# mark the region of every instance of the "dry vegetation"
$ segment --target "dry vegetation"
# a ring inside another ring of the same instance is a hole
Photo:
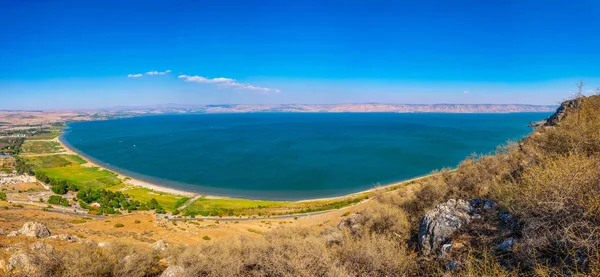
[[[454,171],[445,171],[440,175],[419,182],[421,189],[414,193],[402,189],[378,194],[362,205],[350,227],[340,228],[326,225],[319,228],[302,226],[278,228],[262,234],[207,241],[193,245],[171,245],[165,253],[153,252],[138,245],[117,245],[102,249],[92,245],[79,245],[54,252],[50,258],[41,257],[36,260],[42,269],[35,274],[43,276],[158,276],[169,265],[182,266],[182,276],[468,276],[600,276],[600,144],[600,96],[578,98],[578,108],[568,110],[567,116],[555,126],[540,127],[526,139],[499,149],[495,155],[472,157],[466,160]],[[457,235],[466,242],[455,258],[464,261],[456,270],[446,270],[447,261],[438,257],[425,257],[420,254],[416,241],[418,222],[425,212],[441,202],[453,198],[470,199],[479,197],[496,201],[501,209],[511,212],[518,222],[516,229],[516,247],[510,253],[497,253],[493,251],[499,231],[492,222],[469,225]]]

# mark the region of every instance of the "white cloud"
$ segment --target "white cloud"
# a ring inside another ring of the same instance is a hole
[[[469,91],[463,91],[464,94],[469,94]]]
[[[162,72],[156,71],[152,71],[146,72],[145,75],[164,75],[172,72],[171,70],[167,70]],[[127,78],[138,78],[143,76],[144,74],[140,74],[142,73],[138,74],[128,74]]]
[[[179,79],[183,79],[188,82],[192,82],[212,84],[216,84],[221,87],[228,87],[240,89],[251,90],[267,93],[273,92],[274,93],[279,93],[281,90],[275,89],[255,86],[253,85],[240,83],[234,79],[221,77],[217,78],[208,78],[201,76],[191,76],[183,74],[178,76]]]
[[[171,70],[167,70],[163,72],[155,71],[151,71],[144,73],[147,75],[164,75],[171,72]]]

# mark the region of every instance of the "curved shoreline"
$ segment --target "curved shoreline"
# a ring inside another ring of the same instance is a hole
[[[177,189],[141,180],[121,173],[105,166],[100,165],[100,162],[97,162],[92,158],[86,155],[63,140],[64,133],[55,139],[67,152],[63,154],[77,155],[87,162],[88,166],[98,167],[101,170],[106,170],[114,173],[125,184],[171,194],[189,197],[195,197],[201,195],[206,198],[213,199],[246,199],[285,202],[299,202],[322,201],[341,199],[358,196],[362,194],[369,193],[379,190],[384,189],[427,178],[433,176],[440,174],[437,173],[428,174],[375,187],[365,190],[339,196],[316,198],[289,201],[281,200],[269,200],[257,198],[232,197],[219,195],[213,195]]]

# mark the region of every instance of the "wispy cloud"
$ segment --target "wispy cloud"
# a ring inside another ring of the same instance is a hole
[[[258,91],[264,93],[279,93],[281,90],[275,89],[255,86],[250,84],[246,84],[240,83],[236,80],[231,78],[225,78],[221,77],[217,78],[208,78],[201,76],[192,76],[183,74],[178,76],[179,79],[182,79],[188,82],[204,83],[209,84],[216,84],[221,87],[233,88],[249,90]]]
[[[151,71],[147,72],[144,74],[138,73],[140,74],[128,74],[127,78],[138,78],[143,76],[144,75],[164,75],[172,72],[171,70],[167,70],[162,72],[156,71]]]
[[[464,94],[469,94],[469,91],[465,91],[467,90],[463,91]]]
[[[163,72],[155,71],[146,72],[145,74],[148,75],[164,75],[171,72],[171,70],[167,70]]]

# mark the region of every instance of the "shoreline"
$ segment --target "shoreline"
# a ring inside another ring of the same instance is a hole
[[[199,193],[177,189],[141,180],[115,171],[99,164],[83,154],[73,147],[69,147],[68,144],[62,141],[64,133],[53,140],[59,143],[67,152],[56,154],[69,154],[78,156],[87,162],[87,166],[97,167],[100,170],[106,170],[114,173],[124,184],[148,189],[161,192],[193,198],[194,197],[202,195],[202,197],[209,199],[231,199],[258,200],[284,202],[294,202],[298,203],[302,202],[321,201],[327,201],[357,196],[363,194],[375,192],[375,191],[384,189],[431,177],[441,173],[433,173],[420,176],[401,181],[394,182],[372,188],[365,190],[339,196],[306,199],[291,201],[275,200],[253,199],[241,197],[233,197],[214,195]]]
[[[161,192],[189,197],[193,197],[199,194],[197,193],[189,192],[159,185],[140,180],[120,173],[105,167],[95,162],[86,156],[80,153],[72,147],[70,147],[65,143],[61,139],[63,135],[63,134],[53,140],[57,142],[67,151],[64,153],[58,153],[61,154],[69,154],[76,155],[86,161],[87,166],[96,167],[100,170],[106,170],[116,174],[119,179],[126,185],[130,185],[150,189],[159,192]]]

